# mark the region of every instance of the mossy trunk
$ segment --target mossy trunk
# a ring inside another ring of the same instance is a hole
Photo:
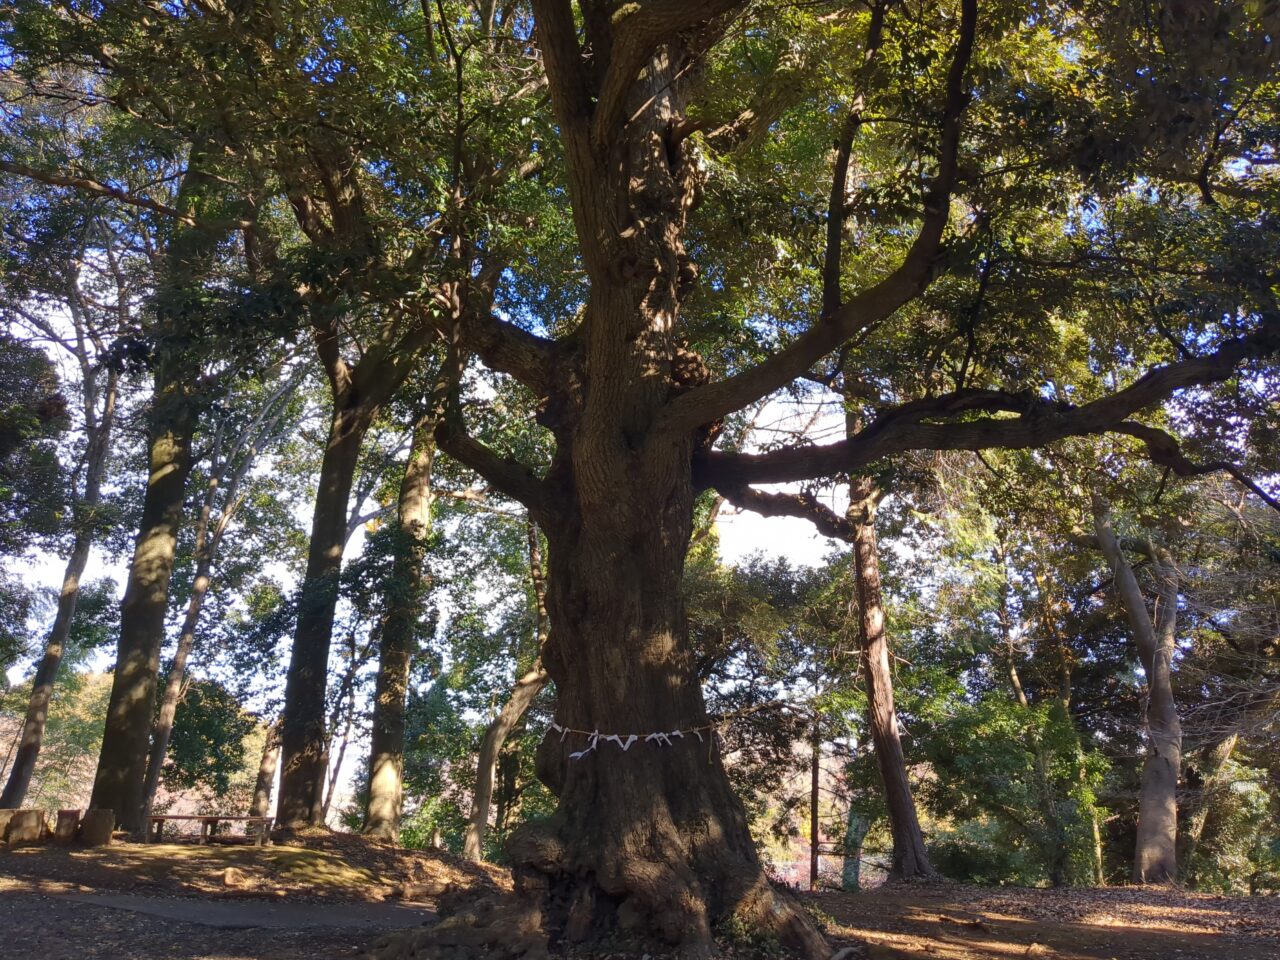
[[[406,699],[411,663],[416,647],[417,622],[422,613],[426,578],[425,561],[432,503],[431,482],[436,416],[424,416],[415,425],[409,454],[399,492],[392,577],[385,586],[386,612],[380,635],[379,661],[371,722],[371,738],[366,816],[364,834],[394,841],[398,840],[403,801],[403,775]]]

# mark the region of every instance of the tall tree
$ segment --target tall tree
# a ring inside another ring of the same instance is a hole
[[[541,660],[541,649],[545,645],[547,626],[545,576],[539,530],[529,522],[527,533],[530,575],[534,605],[533,634],[537,651],[530,667],[518,676],[507,700],[486,728],[481,740],[477,758],[476,784],[464,840],[464,857],[477,862],[483,858],[483,845],[489,822],[496,766],[504,744],[547,684],[548,678]]]
[[[435,449],[434,431],[439,414],[439,407],[434,404],[413,423],[411,443],[399,489],[395,520],[391,528],[393,559],[391,575],[383,584],[385,610],[379,632],[379,657],[371,724],[370,756],[367,787],[368,795],[364,833],[393,841],[399,838],[399,823],[403,807],[404,718],[411,661],[416,649],[417,624],[422,612],[423,589],[427,574],[425,568],[433,498],[432,467]]]
[[[1134,883],[1167,883],[1177,881],[1177,796],[1182,757],[1182,729],[1173,692],[1174,655],[1176,650],[1179,594],[1177,569],[1167,549],[1146,538],[1141,545],[1155,577],[1155,596],[1150,610],[1133,570],[1114,531],[1109,503],[1095,491],[1092,496],[1094,526],[1100,549],[1113,571],[1115,587],[1132,631],[1134,643],[1146,677],[1148,692],[1143,724],[1146,741],[1139,799],[1138,828],[1132,875]]]
[[[223,422],[214,430],[208,460],[209,472],[196,521],[194,552],[195,567],[189,596],[172,661],[167,672],[159,709],[153,724],[143,792],[143,818],[150,817],[182,693],[188,680],[186,672],[187,663],[195,646],[199,620],[212,580],[212,573],[221,543],[243,503],[241,485],[254,466],[262,449],[277,440],[285,424],[289,401],[305,370],[299,367],[278,386],[268,391],[255,415],[232,438],[225,435],[234,425]],[[219,509],[219,493],[224,494]]]
[[[740,0],[608,2],[531,0],[480,18],[460,2],[426,10],[427,30],[412,5],[110,6],[97,18],[24,4],[18,56],[38,38],[55,51],[82,49],[83,35],[111,28],[110,42],[93,48],[105,71],[150,58],[124,92],[162,88],[163,95],[128,105],[157,125],[184,120],[175,102],[207,116],[189,86],[239,125],[236,155],[263,156],[308,238],[342,237],[319,272],[299,270],[298,282],[321,308],[331,290],[368,296],[384,320],[403,308],[530,392],[556,448],[548,468],[473,438],[461,402],[452,405],[438,434],[440,447],[526,507],[548,537],[546,669],[558,692],[556,723],[572,734],[543,741],[538,772],[559,797],[555,815],[523,829],[510,845],[523,891],[550,929],[572,941],[604,935],[619,925],[650,930],[694,953],[707,952],[714,923],[734,918],[813,957],[827,950],[808,918],[767,880],[718,752],[668,732],[705,728],[708,716],[687,634],[681,579],[700,490],[833,478],[914,449],[1038,448],[1074,435],[1144,431],[1143,412],[1193,385],[1207,403],[1232,403],[1224,384],[1246,363],[1268,368],[1280,346],[1274,291],[1274,194],[1253,168],[1275,119],[1275,12],[1246,2],[1202,6],[1188,22],[1119,1],[1047,7],[1033,19],[1017,4],[886,5],[878,68],[861,74],[872,14],[850,6],[786,8]],[[828,379],[831,358],[852,340],[877,350],[867,381],[895,380],[902,367],[919,367],[913,388],[881,406],[854,435],[832,444],[789,444],[757,454],[715,449],[723,418],[812,377]],[[332,571],[341,559],[313,541],[315,605],[300,616],[286,714],[281,817],[288,824],[316,817]],[[827,150],[859,97],[868,120],[854,127],[860,174],[831,212],[857,239],[845,256],[811,231],[832,185]],[[1001,310],[955,311],[956,296],[982,284],[981,243],[994,224],[1017,255],[1000,277]],[[1096,309],[1126,271],[1161,279],[1178,270],[1159,311]],[[1195,470],[1172,434],[1145,434],[1152,455],[1180,470]],[[838,295],[830,306],[801,264],[827,260],[838,266]],[[540,172],[524,203],[490,185],[520,182],[531,151]],[[1104,379],[1075,377],[1056,360],[1071,351],[1108,370]],[[333,436],[335,462],[350,459],[356,413],[345,413]],[[411,221],[428,240],[420,246],[360,225]],[[306,123],[271,111],[335,93]],[[622,752],[591,734],[664,736]],[[158,42],[190,52],[176,72],[154,54]],[[1257,390],[1240,377],[1237,401],[1260,409]],[[742,203],[764,185],[775,202]]]
[[[55,269],[46,261],[49,280],[66,284],[61,296],[37,302],[32,310],[13,305],[26,323],[69,350],[79,370],[80,413],[84,436],[83,470],[80,490],[73,494],[70,507],[72,538],[55,613],[37,669],[14,761],[0,800],[0,808],[22,807],[38,758],[54,686],[66,649],[91,548],[103,530],[99,512],[120,388],[120,370],[109,365],[106,353],[121,318],[130,316],[131,285],[119,267],[119,250],[94,251],[94,243],[116,244],[118,238],[91,210],[88,223],[78,223],[81,240],[70,248],[71,257]],[[107,305],[106,319],[87,302],[97,295],[95,290],[87,298],[81,284],[94,282],[81,273],[94,268],[85,262],[100,253],[113,269],[107,271],[115,293],[114,302]],[[65,305],[71,324],[70,337],[54,329],[46,312],[54,302]],[[45,253],[58,253],[56,245]]]

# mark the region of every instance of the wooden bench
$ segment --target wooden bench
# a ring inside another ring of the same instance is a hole
[[[160,842],[162,835],[163,826],[166,821],[199,821],[201,826],[198,844],[206,844],[210,836],[215,836],[219,822],[244,822],[248,826],[257,828],[253,834],[256,845],[263,846],[273,822],[273,817],[218,815],[179,815],[161,814],[148,816],[148,842]]]

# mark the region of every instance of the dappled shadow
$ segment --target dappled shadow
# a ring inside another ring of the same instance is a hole
[[[1155,960],[1175,956],[1185,960],[1231,957],[1235,960],[1269,960],[1280,955],[1280,904],[1271,899],[1200,896],[1169,889],[1137,888],[1056,890],[986,889],[947,885],[921,886],[892,886],[861,894],[825,893],[811,898],[817,907],[837,921],[832,933],[839,938],[871,944],[871,957],[899,960],[973,960],[980,958],[1050,957],[1062,960]]]
[[[39,892],[59,886],[79,890],[104,890],[184,896],[227,897],[275,897],[315,901],[380,901],[392,896],[406,884],[432,880],[437,888],[499,888],[507,883],[501,870],[473,865],[434,851],[410,851],[348,835],[306,838],[306,845],[218,846],[119,843],[100,848],[43,846],[0,853],[0,887]]]

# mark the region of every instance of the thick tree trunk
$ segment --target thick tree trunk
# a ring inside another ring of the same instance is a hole
[[[109,441],[114,421],[118,374],[109,372],[103,398],[104,406],[100,417],[93,408],[93,389],[86,383],[88,432],[83,493],[74,509],[76,529],[72,548],[66,565],[55,618],[35,677],[12,768],[0,799],[0,810],[21,808],[30,784],[42,743],[49,706],[77,605],[80,584],[97,530],[97,519],[94,515],[101,498],[101,485],[105,472]]]
[[[483,846],[494,790],[495,766],[506,740],[549,681],[541,660],[541,651],[546,639],[546,584],[539,535],[536,525],[530,521],[527,532],[534,611],[534,638],[537,645],[538,655],[533,667],[516,681],[510,698],[487,728],[478,751],[476,787],[464,841],[464,857],[478,863],[483,858]]]
[[[416,626],[422,610],[426,574],[425,560],[433,497],[431,484],[437,416],[434,410],[415,424],[410,450],[400,487],[391,581],[385,585],[386,613],[380,635],[379,663],[373,704],[365,834],[393,841],[398,840],[403,801],[402,776],[403,772],[406,699],[411,661],[416,648]]]
[[[1168,552],[1148,542],[1144,548],[1150,560],[1156,583],[1154,618],[1148,608],[1132,569],[1112,529],[1109,507],[1099,495],[1092,495],[1096,533],[1102,552],[1114,570],[1114,581],[1135,638],[1135,644],[1147,679],[1148,693],[1144,724],[1147,742],[1140,789],[1137,836],[1132,880],[1136,883],[1169,883],[1177,880],[1177,789],[1180,772],[1182,732],[1172,690],[1172,659],[1175,647],[1178,586],[1176,569]]]
[[[326,766],[325,735],[325,707],[328,666],[343,550],[346,542],[347,507],[362,442],[369,425],[369,413],[361,408],[338,403],[333,416],[319,476],[307,562],[300,595],[296,629],[286,683],[282,735],[282,769],[276,820],[280,827],[291,828],[322,824]]]
[[[280,741],[281,723],[278,719],[268,727],[255,784],[254,792],[249,811],[249,816],[266,817],[271,808],[271,801],[281,748]]]
[[[928,857],[908,777],[905,756],[897,723],[885,622],[874,520],[878,495],[870,479],[856,478],[851,485],[850,521],[855,524],[853,552],[860,645],[867,682],[868,716],[874,750],[884,787],[893,844],[890,878],[903,879],[932,876],[935,872]]]
[[[144,833],[143,794],[150,730],[155,707],[156,685],[178,529],[182,518],[186,480],[191,466],[190,452],[194,412],[182,394],[187,385],[158,379],[155,403],[162,408],[161,419],[151,431],[149,480],[144,498],[141,524],[122,605],[120,637],[103,738],[89,807],[112,810],[119,825],[137,834]]]
[[[576,941],[602,936],[615,927],[663,938],[694,954],[710,951],[712,924],[732,916],[810,956],[825,955],[825,945],[804,914],[769,886],[748,829],[744,808],[728,783],[694,670],[681,593],[682,569],[692,523],[692,489],[679,482],[679,451],[592,465],[598,479],[619,483],[614,495],[595,503],[585,490],[576,500],[593,508],[588,519],[572,510],[544,523],[550,550],[547,593],[550,628],[543,662],[559,693],[555,722],[569,730],[544,737],[538,756],[538,775],[559,798],[559,807],[548,823],[520,827],[509,844],[522,891],[543,896],[543,919],[553,939]],[[670,738],[670,745],[645,740],[649,734],[704,729]],[[622,744],[589,736],[620,735]]]
[[[610,20],[587,12],[594,65],[586,69],[570,4],[535,3],[536,30],[566,157],[567,183],[590,293],[581,328],[565,352],[538,418],[556,437],[552,466],[542,478],[460,441],[453,448],[523,497],[549,542],[547,601],[550,629],[542,661],[559,694],[555,722],[566,730],[545,737],[538,752],[538,774],[560,801],[552,818],[517,829],[509,844],[518,885],[526,897],[538,896],[551,940],[593,940],[618,927],[678,944],[686,956],[710,953],[712,925],[732,918],[810,958],[829,954],[825,941],[798,905],[769,884],[710,728],[673,737],[671,733],[709,727],[687,630],[681,582],[693,524],[695,450],[715,428],[665,421],[673,396],[707,380],[706,366],[681,343],[680,302],[696,275],[682,241],[686,215],[697,202],[700,174],[692,148],[673,133],[684,116],[687,70],[699,57],[680,36],[652,46],[632,33],[609,68]]]

